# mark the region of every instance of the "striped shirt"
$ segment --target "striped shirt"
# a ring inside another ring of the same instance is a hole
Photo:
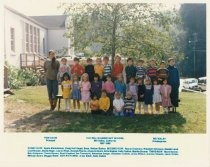
[[[112,66],[108,64],[106,65],[104,65],[104,69],[102,70],[104,70],[103,73],[104,71],[103,76],[105,76],[111,75],[112,70]]]
[[[157,71],[157,76],[159,80],[167,79],[169,75],[169,73],[168,69],[164,68],[159,68]]]
[[[155,67],[150,66],[147,70],[147,75],[151,78],[152,76],[152,78],[156,77],[157,68]]]
[[[135,103],[134,99],[129,99],[125,98],[124,101],[124,109],[133,109],[134,111],[135,107]]]
[[[142,67],[140,66],[136,66],[137,72],[136,73],[136,77],[139,78],[143,78],[145,75],[145,69],[142,65]]]

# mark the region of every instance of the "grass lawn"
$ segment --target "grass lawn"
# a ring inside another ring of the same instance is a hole
[[[64,104],[62,103],[60,112],[52,112],[48,111],[49,106],[47,98],[47,91],[45,86],[40,86],[36,87],[28,87],[15,91],[15,95],[5,98],[5,131],[8,132],[14,131],[19,132],[85,132],[128,133],[206,133],[206,95],[200,93],[184,92],[180,93],[180,97],[181,101],[176,113],[165,115],[164,114],[158,115],[137,115],[133,118],[108,116],[94,115],[77,112],[64,112],[62,111]]]

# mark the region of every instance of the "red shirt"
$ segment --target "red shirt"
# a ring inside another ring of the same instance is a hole
[[[83,66],[79,64],[76,64],[72,66],[71,70],[71,74],[77,74],[80,78],[84,72],[84,67]]]
[[[117,75],[121,74],[123,71],[123,64],[121,63],[116,63],[113,65],[112,76],[117,77]]]

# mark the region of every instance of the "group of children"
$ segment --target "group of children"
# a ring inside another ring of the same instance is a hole
[[[172,57],[168,61],[169,66],[167,69],[165,61],[161,61],[159,69],[157,68],[155,59],[150,59],[148,68],[144,68],[144,60],[140,59],[135,67],[132,58],[128,58],[125,68],[121,62],[121,58],[120,55],[115,55],[115,62],[112,67],[109,63],[109,57],[103,57],[103,65],[101,58],[97,58],[95,66],[92,63],[92,59],[88,58],[85,67],[79,64],[79,58],[74,58],[74,65],[70,68],[65,58],[62,59],[58,75],[58,78],[61,82],[61,86],[65,103],[65,107],[66,111],[70,111],[70,99],[73,99],[73,110],[80,110],[80,102],[82,100],[84,112],[88,112],[90,107],[91,113],[96,114],[123,116],[133,117],[135,113],[144,114],[160,114],[160,106],[163,106],[164,113],[168,113],[171,106],[174,112],[177,106],[176,102],[178,98],[177,88],[179,87],[179,81],[177,83],[176,87],[172,84],[169,83],[179,79],[178,71],[175,66],[175,61]],[[155,112],[153,108],[153,103],[155,106]]]

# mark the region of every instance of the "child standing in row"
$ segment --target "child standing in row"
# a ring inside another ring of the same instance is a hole
[[[70,77],[68,73],[64,73],[63,75],[63,79],[61,80],[63,80],[61,84],[61,88],[63,93],[63,97],[65,104],[65,109],[66,113],[68,111],[70,111],[70,100],[71,84]]]
[[[171,95],[172,111],[175,112],[176,112],[176,107],[178,107],[179,103],[178,105],[179,99],[179,91],[180,81],[178,69],[175,66],[175,60],[172,58],[168,59],[168,61],[169,67],[167,68],[169,72],[168,84],[171,86],[172,90],[171,89],[171,93],[170,97]]]
[[[71,69],[71,74],[77,74],[77,75],[79,79],[79,81],[81,77],[84,72],[84,67],[83,66],[79,64],[79,58],[75,57],[74,60],[74,64]]]
[[[130,80],[130,78],[133,78],[131,77],[135,78],[136,76],[136,68],[133,64],[133,59],[132,58],[128,58],[127,61],[127,66],[125,67],[126,79],[126,83],[128,84]]]
[[[63,81],[63,77],[64,73],[66,73],[70,76],[68,77],[71,77],[70,72],[70,67],[67,63],[67,59],[66,58],[62,58],[61,61],[61,62],[58,73],[58,80],[62,82]]]
[[[153,84],[152,86],[151,81],[148,77],[148,79],[146,79],[145,84],[145,96],[144,100],[145,106],[145,112],[146,114],[150,113],[148,111],[148,105],[150,105],[151,113],[152,115],[153,113]]]
[[[161,85],[160,90],[160,91],[162,98],[162,105],[165,113],[168,114],[169,110],[169,108],[171,105],[171,100],[170,96],[171,92],[171,86],[167,84],[167,79],[164,79],[163,81],[163,85]]]
[[[102,85],[102,89],[106,91],[107,93],[108,98],[109,96],[110,102],[110,110],[109,108],[110,114],[112,114],[113,108],[113,102],[114,98],[115,88],[114,84],[111,79],[112,79],[110,74],[109,76],[108,74],[107,79],[107,81]]]
[[[145,69],[143,65],[144,65],[144,60],[142,59],[140,59],[137,64],[136,69],[137,70],[136,74],[136,78],[143,78],[144,80],[145,77],[145,73],[146,75]]]
[[[125,97],[126,93],[126,84],[124,82],[123,75],[121,74],[119,74],[116,81],[114,83],[115,87],[115,91],[119,92],[121,95],[121,96]]]
[[[139,114],[141,114],[141,109],[143,106],[143,110],[145,113],[145,107],[144,103],[145,99],[145,85],[143,83],[143,78],[139,78],[138,81],[138,94],[137,92],[138,96],[138,104]]]
[[[149,64],[149,66],[147,70],[147,75],[150,79],[152,84],[153,84],[153,82],[156,77],[157,70],[156,63],[155,59],[151,58],[153,59],[150,59]]]
[[[117,116],[123,116],[124,115],[123,112],[124,106],[124,102],[122,98],[121,99],[121,95],[120,92],[115,92],[115,98],[113,102],[114,111],[114,115]]]
[[[112,73],[113,81],[117,80],[117,77],[121,74],[123,73],[123,64],[121,62],[121,58],[119,54],[118,53],[115,57],[115,62],[113,66]]]
[[[108,56],[104,56],[103,61],[104,65],[103,72],[103,79],[101,79],[105,82],[108,75],[111,76],[112,68],[112,67],[109,63],[108,65],[109,61],[109,57]]]
[[[135,84],[135,79],[136,78],[132,77],[131,76],[130,81],[127,86],[127,91],[129,91],[132,95],[132,97],[136,104],[137,100],[138,95],[137,97],[138,88],[136,82]]]
[[[95,74],[98,74],[100,78],[101,79],[102,79],[103,73],[103,68],[104,68],[102,64],[101,65],[102,61],[100,57],[99,56],[96,60],[96,63],[94,67]]]
[[[161,85],[157,83],[159,82],[158,81],[156,78],[153,83],[154,92],[153,95],[153,102],[155,105],[155,109],[158,115],[160,112],[160,106],[162,101],[161,97],[160,90]]]
[[[161,60],[160,67],[157,71],[157,75],[158,83],[162,84],[164,79],[168,79],[169,75],[169,72],[167,68],[166,70],[166,64],[163,60],[162,62]]]
[[[82,76],[82,81],[80,86],[81,88],[81,92],[82,100],[84,107],[84,112],[85,112],[87,113],[89,109],[90,95],[91,84],[90,83],[88,78],[88,74],[86,73],[85,72]]]
[[[92,59],[90,58],[88,58],[87,61],[87,65],[85,67],[85,73],[87,73],[89,77],[89,81],[92,82],[94,78],[95,70],[94,72],[94,67],[92,63]]]
[[[81,98],[80,85],[78,78],[78,77],[75,73],[72,77],[72,90],[71,97],[73,100],[73,106],[75,111],[76,107],[78,108],[79,111],[80,109],[80,102]],[[75,105],[77,104],[77,106]]]
[[[95,74],[94,77],[94,81],[91,82],[91,93],[92,97],[93,95],[97,96],[97,98],[98,100],[101,96],[102,82],[102,81],[98,79],[100,78],[98,74]]]

